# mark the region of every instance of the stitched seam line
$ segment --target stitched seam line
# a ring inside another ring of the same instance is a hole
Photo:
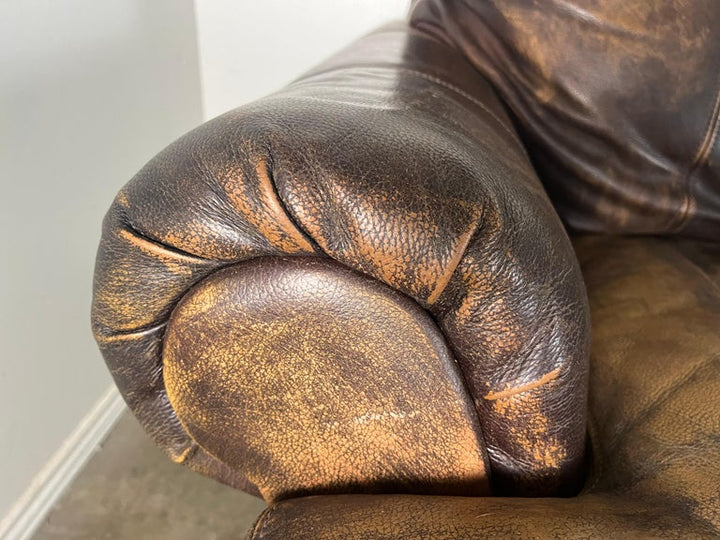
[[[700,167],[706,163],[716,140],[720,126],[720,86],[716,93],[714,104],[703,139],[691,163],[689,170],[685,176],[684,181],[687,190],[685,200],[680,213],[678,225],[674,228],[676,233],[686,226],[690,218],[690,209],[692,205],[692,194],[695,181],[693,177]]]
[[[413,69],[394,66],[372,65],[356,64],[323,70],[312,74],[296,81],[287,86],[286,88],[300,85],[317,77],[330,73],[361,68],[367,68],[401,72],[412,74],[449,89],[475,104],[480,108],[498,124],[498,126],[508,134],[524,153],[525,150],[516,133],[509,129],[499,117],[481,101],[462,89],[438,77]],[[477,76],[482,77],[479,71]],[[483,80],[487,81],[483,76]]]

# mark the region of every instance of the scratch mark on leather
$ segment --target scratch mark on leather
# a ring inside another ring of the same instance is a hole
[[[418,415],[418,411],[412,411],[408,413],[392,411],[388,411],[380,413],[375,413],[369,412],[353,418],[353,422],[357,424],[365,424],[374,421],[383,421],[389,418],[393,420],[408,418],[412,418]]]
[[[544,385],[556,379],[560,371],[560,367],[555,369],[535,381],[497,392],[492,391],[485,395],[483,399],[490,400],[495,400],[504,399],[514,395],[529,391]]]

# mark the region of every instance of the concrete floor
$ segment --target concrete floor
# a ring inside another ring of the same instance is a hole
[[[158,539],[197,540],[242,539],[266,505],[261,500],[218,483],[173,463],[161,452],[143,432],[135,419],[127,411],[104,443],[51,512],[33,539],[38,540]]]

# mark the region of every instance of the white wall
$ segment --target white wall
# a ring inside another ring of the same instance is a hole
[[[111,381],[91,336],[89,318],[93,262],[103,216],[117,190],[157,151],[201,120],[201,104],[192,0],[1,0],[0,5],[0,520],[29,485],[31,480],[109,386]]]
[[[112,383],[90,334],[89,313],[93,264],[101,220],[117,190],[156,152],[201,121],[203,107],[206,119],[275,90],[354,39],[387,21],[404,17],[409,0],[196,0],[193,12],[193,0],[0,0],[0,520],[28,489],[50,457],[73,445],[82,420]],[[195,15],[197,19],[201,73],[198,68]]]
[[[409,5],[409,0],[195,0],[205,118],[210,118],[276,90],[354,39],[389,21],[404,18]]]

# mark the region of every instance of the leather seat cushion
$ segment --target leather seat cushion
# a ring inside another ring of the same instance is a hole
[[[362,538],[393,538],[580,537],[621,538],[625,537],[704,538],[720,534],[720,337],[720,290],[717,270],[720,266],[720,248],[709,244],[658,239],[589,237],[574,240],[589,292],[594,337],[591,362],[590,421],[593,461],[583,492],[578,497],[533,499],[353,495],[300,498],[285,501],[271,507],[257,522],[252,538],[305,538],[309,531],[317,539]]]

